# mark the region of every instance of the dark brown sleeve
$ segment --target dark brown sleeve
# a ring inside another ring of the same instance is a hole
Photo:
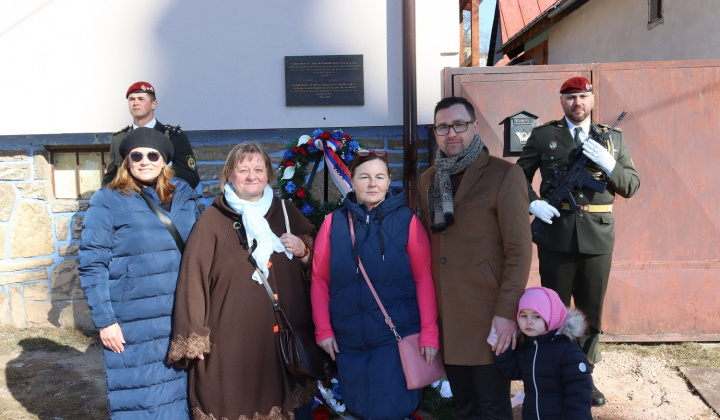
[[[187,242],[183,255],[176,291],[173,318],[173,325],[172,340],[168,356],[168,364],[173,364],[180,367],[185,367],[200,354],[210,353],[211,348],[210,335],[211,331],[205,318],[206,310],[209,304],[209,296],[210,274],[216,247],[217,238],[212,225],[212,209],[202,215],[194,227]]]
[[[527,285],[532,257],[532,242],[528,212],[529,204],[526,189],[526,181],[520,168],[516,165],[511,165],[502,178],[497,203],[498,222],[502,237],[502,244],[505,257],[504,262],[503,277],[500,284],[500,291],[495,304],[495,315],[514,320],[516,316],[518,303]]]

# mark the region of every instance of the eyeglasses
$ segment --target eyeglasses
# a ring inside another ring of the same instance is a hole
[[[382,149],[376,149],[372,150],[364,149],[358,149],[357,154],[358,156],[362,156],[363,157],[368,156],[372,154],[378,157],[384,157],[387,155],[387,151]]]
[[[148,160],[151,162],[155,162],[159,161],[160,157],[160,153],[155,151],[148,152],[147,154],[144,154],[140,152],[136,151],[130,153],[130,158],[133,162],[138,163],[142,161],[145,156],[147,156]]]
[[[471,120],[469,121],[461,122],[457,122],[451,125],[446,125],[434,126],[433,128],[436,135],[444,136],[449,134],[451,127],[457,134],[462,133],[467,131],[469,124],[476,120]]]

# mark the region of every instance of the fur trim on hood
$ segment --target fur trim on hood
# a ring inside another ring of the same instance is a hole
[[[558,333],[566,336],[575,341],[584,335],[587,329],[587,325],[584,314],[576,308],[569,308],[567,311],[567,315],[565,321],[558,331]]]

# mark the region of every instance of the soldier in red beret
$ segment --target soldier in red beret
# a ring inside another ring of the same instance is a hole
[[[119,151],[121,142],[131,130],[140,127],[149,127],[158,130],[170,139],[174,147],[174,155],[171,165],[176,177],[185,180],[192,188],[196,188],[199,183],[199,176],[194,155],[187,134],[181,130],[179,126],[164,125],[155,119],[154,112],[157,105],[155,88],[148,82],[140,81],[131,85],[126,92],[126,98],[128,102],[129,110],[134,122],[111,136],[111,148],[102,185],[106,185],[113,180],[119,167],[123,161]]]
[[[544,244],[537,244],[540,274],[542,286],[555,290],[567,307],[572,296],[576,307],[587,315],[588,333],[579,342],[591,365],[602,360],[598,348],[603,305],[611,266],[615,234],[615,218],[612,211],[615,194],[628,198],[633,196],[639,188],[640,182],[620,129],[614,128],[609,139],[602,145],[588,137],[607,130],[608,126],[591,124],[591,112],[594,106],[593,84],[586,77],[573,77],[564,82],[560,89],[560,102],[565,114],[564,118],[552,121],[534,128],[517,162],[522,168],[527,179],[530,202],[529,211],[546,224]],[[601,169],[592,172],[594,177],[607,183],[606,189],[600,193],[585,187],[573,193],[575,201],[582,208],[576,212],[571,211],[567,202],[558,210],[533,191],[532,180],[538,168],[543,182],[552,177],[555,170],[570,165],[572,152],[581,146],[584,154]],[[605,405],[605,396],[593,385],[593,406]]]

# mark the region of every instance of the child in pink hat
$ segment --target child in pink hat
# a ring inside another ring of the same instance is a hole
[[[575,309],[567,309],[555,291],[542,287],[532,287],[527,289],[519,301],[517,320],[524,343],[518,345],[514,351],[510,348],[498,356],[494,356],[496,366],[511,380],[523,379],[525,395],[522,414],[524,419],[592,419],[591,410],[592,381],[588,360],[575,340],[585,333],[586,325],[583,314]],[[487,340],[492,346],[497,340],[497,335],[493,330]]]

